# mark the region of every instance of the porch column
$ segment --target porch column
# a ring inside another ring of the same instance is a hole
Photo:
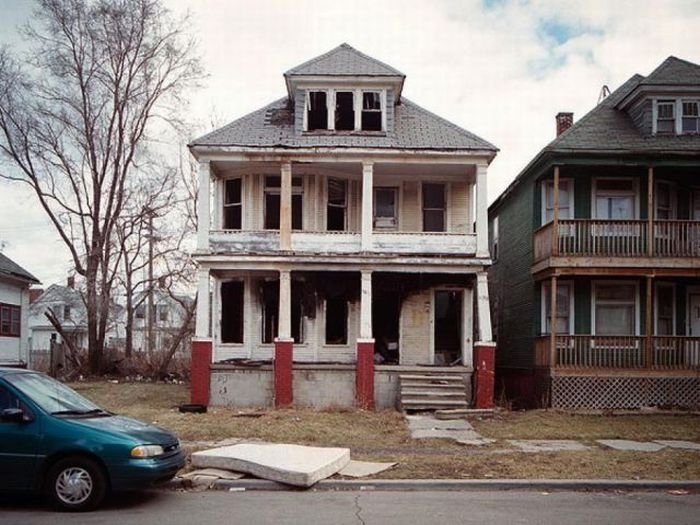
[[[492,334],[490,313],[488,285],[486,272],[479,272],[477,275],[477,309],[478,321],[479,341],[486,342],[492,341]]]
[[[208,405],[210,398],[211,365],[213,353],[211,335],[210,307],[209,270],[200,268],[198,272],[198,285],[195,336],[192,342],[191,355],[191,380],[190,384],[191,392],[191,403]]]
[[[552,231],[552,240],[551,244],[552,248],[551,254],[555,256],[559,254],[559,231],[558,227],[559,217],[559,189],[560,167],[557,165],[554,166],[553,185],[553,208]]]
[[[362,251],[368,251],[372,249],[373,211],[373,163],[369,162],[363,162],[362,197],[361,243]]]
[[[653,317],[652,313],[653,299],[653,276],[646,276],[646,293],[645,316],[645,351],[644,366],[647,368],[651,368],[653,364]]]
[[[274,406],[278,408],[291,405],[293,401],[293,340],[291,336],[291,279],[289,270],[281,270],[279,275],[278,336],[275,340],[274,371]]]
[[[198,277],[196,316],[195,337],[200,338],[209,338],[211,333],[210,308],[210,282],[209,269],[201,268],[197,271]]]
[[[483,257],[487,258],[490,257],[488,243],[488,214],[487,171],[488,166],[486,162],[477,164],[476,169],[476,215],[477,257]]]
[[[552,275],[550,283],[550,315],[549,319],[550,337],[550,368],[556,367],[556,323],[557,301],[557,275]]]
[[[647,255],[651,258],[654,254],[654,197],[653,199],[654,191],[654,170],[652,166],[648,166],[648,180],[647,203],[647,213],[648,217],[647,234]]]
[[[199,184],[197,200],[197,251],[208,251],[208,239],[211,220],[210,203],[211,179],[211,167],[209,161],[201,161],[199,164]]]
[[[364,409],[373,409],[375,405],[374,400],[374,340],[372,336],[372,271],[363,270],[361,274],[360,323],[360,337],[357,341],[356,388],[356,398],[358,406]]]
[[[292,197],[292,173],[291,162],[286,161],[281,164],[281,181],[280,204],[280,250],[291,250],[292,209],[291,199]]]
[[[479,340],[474,343],[474,407],[479,408],[492,408],[494,404],[495,364],[495,355],[496,345],[492,340],[488,286],[486,272],[479,272],[476,279],[477,307]]]

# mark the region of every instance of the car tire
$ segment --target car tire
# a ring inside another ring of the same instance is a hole
[[[108,482],[107,477],[101,465],[87,457],[73,456],[59,460],[49,468],[45,481],[44,490],[46,495],[54,506],[61,510],[74,511],[87,511],[95,509],[103,500],[107,494]]]

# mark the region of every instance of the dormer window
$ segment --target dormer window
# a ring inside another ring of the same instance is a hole
[[[656,132],[659,133],[674,133],[675,129],[675,101],[671,100],[659,100],[657,103],[657,109]]]
[[[308,95],[306,107],[307,115],[307,128],[309,131],[318,130],[324,130],[328,129],[328,117],[327,94],[325,91],[310,91]]]
[[[697,100],[693,101],[682,101],[682,133],[700,133],[700,110],[699,112],[700,101]]]
[[[354,130],[355,126],[354,93],[349,91],[339,91],[335,93],[335,130]]]
[[[382,131],[382,115],[381,92],[363,92],[362,106],[361,127],[362,131]]]

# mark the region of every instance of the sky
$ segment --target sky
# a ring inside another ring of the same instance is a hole
[[[404,97],[495,144],[501,150],[488,171],[489,201],[493,201],[555,134],[555,115],[561,111],[573,111],[575,122],[594,107],[605,84],[613,91],[635,73],[647,75],[670,54],[700,65],[700,0],[342,0],[163,0],[176,15],[190,14],[188,26],[197,43],[202,63],[208,74],[200,89],[192,94],[184,115],[194,126],[197,136],[255,110],[285,95],[283,72],[344,42],[406,74]],[[0,243],[6,243],[3,252],[37,276],[45,285],[64,281],[70,269],[70,259],[31,193],[24,186],[0,181]],[[0,42],[22,49],[16,27],[30,19],[31,0],[0,0]]]

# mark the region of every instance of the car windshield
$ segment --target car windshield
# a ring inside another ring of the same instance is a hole
[[[45,411],[55,415],[74,415],[95,414],[104,412],[98,406],[62,383],[43,374],[31,373],[6,374],[5,379],[30,398]]]

